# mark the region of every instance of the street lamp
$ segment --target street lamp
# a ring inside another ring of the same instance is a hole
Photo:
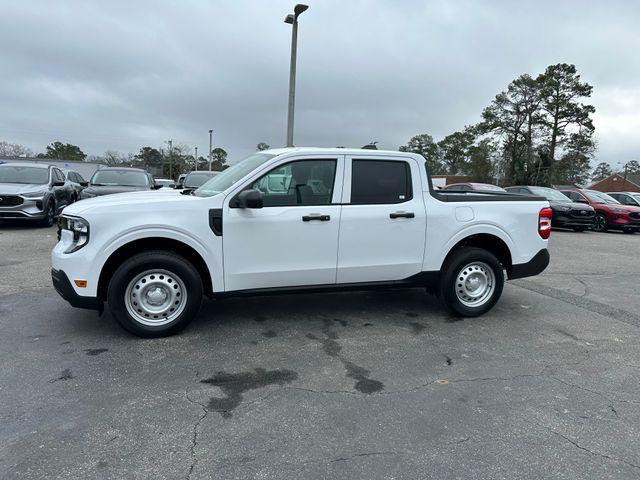
[[[294,110],[295,96],[296,65],[297,43],[297,39],[298,19],[299,15],[306,11],[309,7],[303,4],[297,4],[294,8],[294,13],[286,15],[284,22],[292,25],[291,57],[290,64],[289,92],[288,103],[287,137],[286,144],[287,147],[293,147],[293,141]]]
[[[212,165],[212,137],[213,131],[211,128],[209,131],[209,153],[208,157],[209,163],[209,171],[211,171]]]
[[[198,168],[198,148],[199,147],[195,146],[195,169],[197,172]]]

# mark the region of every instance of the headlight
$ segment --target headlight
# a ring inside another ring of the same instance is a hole
[[[555,206],[554,209],[555,209],[562,212],[567,212],[571,210],[571,207],[569,206],[559,205],[561,206]]]
[[[77,251],[88,243],[89,239],[89,223],[84,219],[77,217],[60,216],[58,234],[60,240],[63,231],[69,231],[72,236],[72,244],[66,249],[64,253],[71,253]]]
[[[84,191],[82,191],[81,194],[81,199],[92,198],[96,196],[97,195]]]
[[[611,208],[611,211],[617,214],[628,214],[629,212],[623,209],[615,208]]]
[[[47,192],[46,190],[42,190],[42,191],[31,192],[19,194],[23,197],[28,198],[42,198]]]

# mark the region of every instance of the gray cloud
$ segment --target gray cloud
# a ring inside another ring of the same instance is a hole
[[[238,158],[250,152],[260,140],[277,147],[284,143],[290,27],[281,21],[294,3],[289,1],[208,1],[154,2],[42,1],[16,2],[1,0],[0,37],[1,76],[0,139],[22,143],[39,152],[54,139],[78,144],[88,153],[98,154],[105,150],[137,151],[143,145],[161,146],[167,138],[206,150],[209,127],[215,129],[215,142]],[[298,145],[358,146],[376,139],[385,148],[396,148],[414,134],[428,132],[438,138],[478,120],[482,108],[519,73],[541,73],[549,63],[575,62],[584,79],[595,86],[596,125],[599,144],[598,160],[614,162],[636,158],[640,145],[640,55],[640,38],[637,34],[640,13],[636,2],[539,1],[535,2],[488,1],[351,1],[325,0],[314,2],[301,18],[295,138]]]

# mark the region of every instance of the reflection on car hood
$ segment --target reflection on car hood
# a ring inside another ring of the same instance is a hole
[[[104,195],[108,195],[118,193],[128,192],[143,191],[148,191],[150,187],[124,186],[96,186],[92,185],[84,189],[85,193],[98,196]]]
[[[5,195],[9,194],[13,195],[31,192],[44,190],[48,189],[48,184],[30,184],[8,183],[0,183],[0,195],[5,194]]]
[[[181,195],[179,191],[146,190],[106,195],[81,200],[72,204],[64,209],[64,213],[70,215],[81,215],[91,210],[97,210],[102,211],[129,207],[134,206],[137,213],[142,213],[147,209],[163,208],[178,203],[186,206],[186,202],[203,200],[202,198],[189,195]],[[214,197],[207,197],[210,208],[220,208],[224,198],[220,195],[216,201]]]

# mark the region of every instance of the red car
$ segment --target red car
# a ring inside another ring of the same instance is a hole
[[[498,186],[490,184],[482,183],[475,183],[470,182],[466,183],[458,183],[447,185],[442,190],[469,191],[496,192],[506,192],[506,190]]]
[[[605,193],[594,190],[582,189],[563,189],[561,192],[576,202],[588,204],[594,208],[596,212],[593,229],[597,231],[603,232],[609,229],[621,230],[626,233],[632,233],[640,230],[640,207],[629,206],[620,204],[617,200]]]

